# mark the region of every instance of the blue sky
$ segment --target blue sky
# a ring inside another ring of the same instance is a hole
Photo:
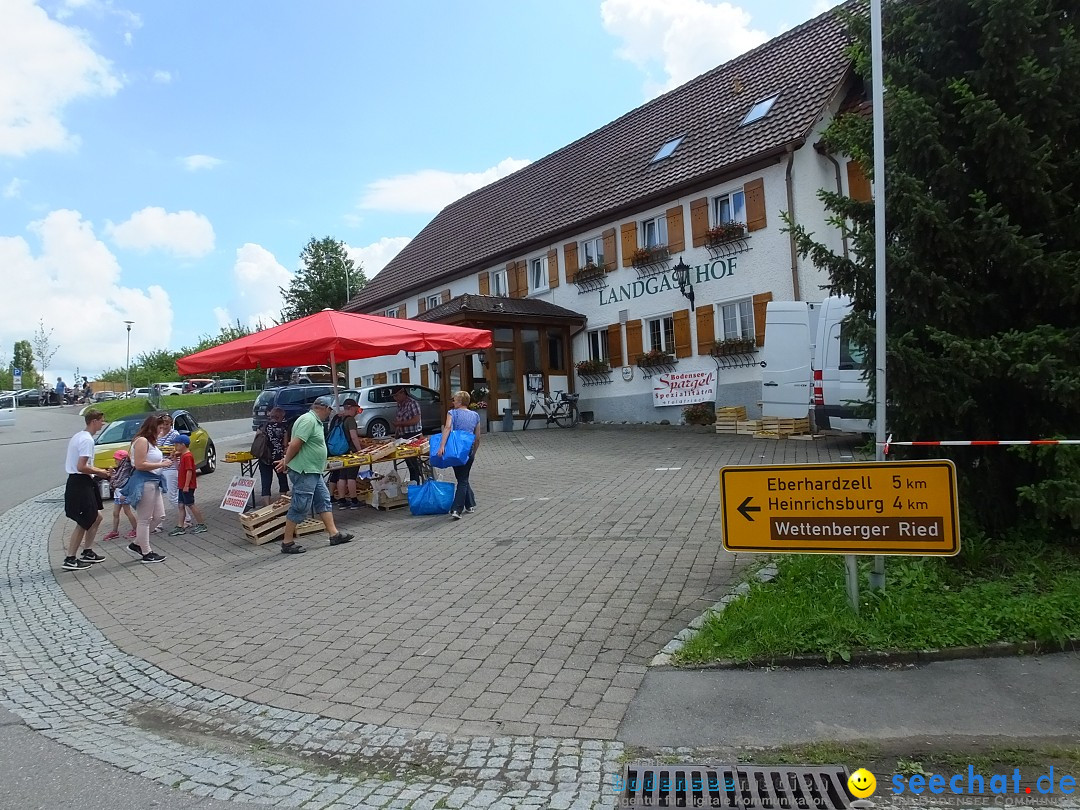
[[[123,320],[132,320],[131,353],[193,344],[225,323],[275,316],[301,250],[311,236],[342,239],[370,278],[447,203],[569,143],[664,91],[808,19],[832,5],[828,0],[772,0],[762,3],[691,0],[472,0],[463,3],[247,0],[170,3],[113,0],[0,0],[0,268],[9,293],[0,297],[0,352],[8,364],[15,340],[30,339],[42,320],[57,350],[48,378],[124,367],[126,346]]]

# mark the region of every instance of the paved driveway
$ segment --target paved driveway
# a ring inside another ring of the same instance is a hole
[[[718,519],[717,470],[723,465],[831,461],[851,452],[852,440],[778,441],[701,433],[679,428],[604,427],[485,435],[472,476],[480,508],[460,521],[370,510],[340,513],[339,523],[359,535],[354,543],[330,549],[323,534],[305,537],[308,555],[280,556],[275,544],[255,547],[246,542],[235,515],[216,509],[232,466],[200,480],[199,495],[211,532],[154,541],[169,558],[165,565],[142,566],[115,542],[104,544],[111,561],[79,575],[58,574],[68,595],[118,647],[190,681],[265,704],[367,723],[447,733],[612,739],[654,653],[727,591],[745,560],[722,551]],[[51,541],[57,563],[64,522],[59,521]]]

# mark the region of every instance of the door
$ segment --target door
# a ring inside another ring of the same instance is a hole
[[[14,395],[0,398],[0,427],[11,427],[15,425],[16,421],[16,409]]]
[[[810,328],[810,305],[804,302],[772,302],[767,307],[762,377],[762,416],[786,418],[803,418],[808,416],[812,395],[811,380],[812,338]]]
[[[850,332],[842,321],[850,308],[837,308],[827,310],[826,332],[824,358],[822,366],[822,388],[825,415],[829,418],[830,427],[840,431],[869,433],[873,431],[873,420],[862,416],[858,412],[859,407],[867,402],[869,397],[868,384],[864,377],[868,362],[864,349],[851,340]]]

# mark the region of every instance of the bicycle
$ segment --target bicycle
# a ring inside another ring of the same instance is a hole
[[[576,426],[579,420],[577,405],[579,394],[569,394],[556,390],[554,398],[545,393],[537,395],[533,400],[525,417],[523,429],[527,429],[538,408],[543,411],[546,417],[546,424],[554,423],[561,427],[567,428]]]

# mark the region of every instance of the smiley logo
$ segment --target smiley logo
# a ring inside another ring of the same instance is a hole
[[[863,768],[861,768],[850,774],[847,784],[849,792],[857,798],[862,799],[867,798],[873,795],[876,789],[876,778],[871,772]]]

